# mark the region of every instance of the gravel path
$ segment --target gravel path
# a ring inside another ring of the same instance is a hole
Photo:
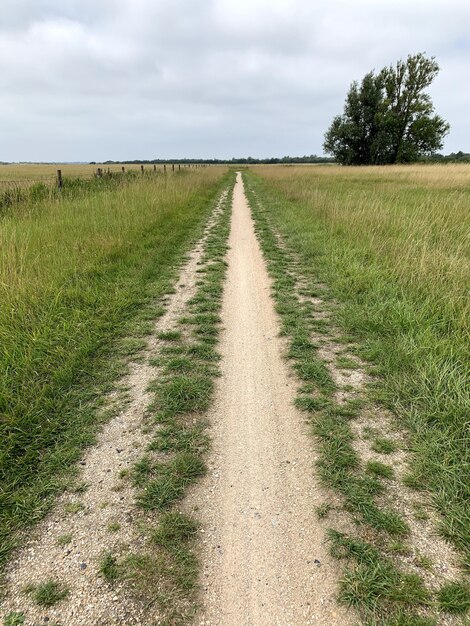
[[[228,272],[222,315],[224,326],[220,348],[222,356],[222,376],[219,380],[215,403],[209,417],[212,424],[213,452],[207,477],[190,496],[189,507],[197,508],[202,521],[202,610],[197,620],[198,625],[229,626],[279,626],[319,624],[340,626],[352,623],[352,618],[334,600],[339,572],[337,563],[329,556],[324,534],[314,512],[314,506],[322,501],[322,495],[313,477],[313,448],[302,414],[293,407],[296,385],[282,357],[284,345],[278,336],[279,324],[270,295],[270,282],[255,231],[239,173],[234,196]]]

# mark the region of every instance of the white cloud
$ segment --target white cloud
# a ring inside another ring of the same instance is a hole
[[[369,70],[391,63],[411,52],[423,51],[436,56],[443,69],[431,91],[437,110],[451,122],[452,128],[446,150],[470,150],[470,125],[467,121],[470,97],[465,81],[470,59],[470,38],[466,29],[470,19],[470,4],[456,0],[374,0],[331,0],[327,3],[308,0],[81,0],[4,0],[0,25],[0,160],[66,160],[171,156],[217,156],[321,153],[322,137],[333,115],[341,111],[349,83]]]

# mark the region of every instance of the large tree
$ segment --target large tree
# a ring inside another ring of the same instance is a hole
[[[449,124],[442,118],[434,113],[434,108],[430,96],[424,91],[432,82],[440,69],[434,58],[427,58],[423,53],[409,55],[406,61],[398,61],[396,65],[382,69],[377,75],[372,72],[367,73],[361,83],[353,82],[346,99],[343,115],[336,116],[325,136],[324,149],[342,164],[383,164],[415,161],[422,156],[429,155],[442,148],[443,139],[449,130]]]

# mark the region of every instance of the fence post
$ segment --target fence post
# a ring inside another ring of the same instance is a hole
[[[173,173],[175,170],[175,166],[176,165],[172,164],[172,169]]]
[[[57,182],[59,191],[61,191],[63,186],[62,174],[61,170],[57,170]]]
[[[179,172],[181,168],[181,164],[178,164],[178,170]]]
[[[166,175],[166,164],[164,164],[164,172]]]
[[[144,165],[141,165],[141,173],[144,174]]]
[[[156,164],[154,164],[153,167],[154,172],[156,172],[157,168],[156,169]]]
[[[122,173],[125,173],[125,168],[126,167],[122,166]]]

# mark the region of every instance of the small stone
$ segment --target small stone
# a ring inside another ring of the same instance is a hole
[[[316,559],[314,559],[314,564],[318,567],[320,567],[321,563],[320,560]]]
[[[87,568],[87,564],[85,563],[80,563],[79,568],[80,566],[80,570],[85,570]]]

